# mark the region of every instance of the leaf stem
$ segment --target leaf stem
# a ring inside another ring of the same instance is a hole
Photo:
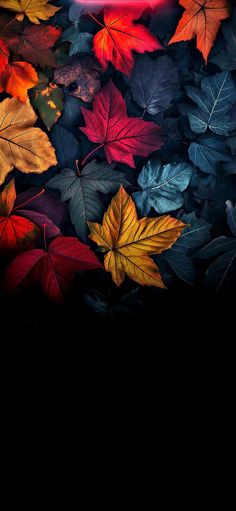
[[[79,176],[81,176],[81,172],[79,166],[79,160],[76,160],[75,162],[77,171]]]
[[[22,208],[22,207],[31,202],[36,198],[42,195],[45,191],[45,189],[42,189],[41,191],[34,196],[27,200],[21,204],[15,207],[14,207],[12,211]]]
[[[94,15],[90,12],[88,12],[88,15],[98,24],[104,28],[106,26],[104,25],[98,20],[97,20],[95,16],[92,16]]]
[[[103,143],[101,144],[90,152],[83,160],[82,162],[82,166],[84,166],[85,162],[87,161],[89,157],[101,148],[104,147],[105,144]]]
[[[12,24],[16,21],[17,21],[16,18],[14,18],[6,24],[3,28],[3,30],[5,30]]]

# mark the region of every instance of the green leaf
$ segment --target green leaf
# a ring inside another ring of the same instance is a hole
[[[30,97],[32,105],[35,109],[37,109],[41,118],[48,130],[56,123],[58,119],[61,115],[63,108],[63,94],[61,90],[57,85],[53,83],[49,83],[48,79],[43,73],[39,73],[39,82],[37,86],[33,88],[30,92]]]

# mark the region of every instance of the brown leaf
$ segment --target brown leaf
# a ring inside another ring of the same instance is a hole
[[[71,94],[76,97],[81,99],[86,102],[92,102],[96,94],[101,88],[101,83],[100,76],[101,68],[98,62],[91,56],[85,56],[77,57],[68,64],[56,70],[54,74],[54,79],[55,83],[64,85],[67,87],[73,83],[77,86]]]

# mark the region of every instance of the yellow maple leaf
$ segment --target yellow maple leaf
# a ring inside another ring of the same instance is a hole
[[[6,175],[15,167],[25,173],[35,172],[36,173],[41,173],[57,163],[55,152],[47,135],[40,129],[34,127],[37,117],[30,103],[22,103],[15,97],[10,99],[5,99],[0,105],[0,185],[4,182]]]
[[[113,281],[119,286],[123,282],[126,273],[133,280],[142,285],[160,287],[165,288],[158,267],[149,256],[160,253],[165,250],[170,248],[180,235],[182,230],[186,225],[180,221],[167,215],[155,218],[143,218],[138,221],[135,205],[132,199],[121,186],[104,215],[102,225],[94,222],[88,222],[91,233],[89,237],[100,246],[103,252],[107,252],[104,259],[105,268],[107,272],[111,272]]]
[[[62,8],[51,5],[47,2],[52,0],[0,0],[0,7],[2,7],[17,13],[15,18],[19,21],[22,21],[26,15],[32,23],[36,24],[40,24],[40,20],[47,20]]]

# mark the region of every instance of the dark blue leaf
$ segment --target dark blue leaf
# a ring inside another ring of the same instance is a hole
[[[189,157],[195,166],[200,168],[204,172],[208,174],[215,174],[216,172],[217,164],[222,161],[226,162],[231,160],[229,152],[225,146],[225,143],[219,138],[207,135],[198,139],[190,144],[188,151]]]
[[[236,237],[236,208],[234,204],[230,201],[226,201],[226,205],[227,221],[231,231],[234,236]]]
[[[166,251],[159,257],[164,259],[174,273],[182,280],[190,284],[194,284],[197,275],[193,257],[197,249],[204,245],[210,238],[211,225],[203,219],[198,219],[193,211],[191,214],[184,214],[180,219],[187,225],[182,234],[172,248]]]
[[[142,109],[152,115],[156,114],[165,110],[168,108],[175,94],[178,79],[177,70],[174,63],[171,58],[167,56],[163,56],[154,61],[147,55],[136,55],[135,64],[131,80],[131,91],[134,99]]]
[[[50,134],[50,138],[53,145],[56,150],[57,160],[58,160],[58,164],[61,168],[68,167],[74,167],[75,161],[80,159],[80,147],[79,142],[72,133],[71,133],[66,129],[58,124],[52,128]]]
[[[91,48],[92,46],[93,35],[89,33],[85,32],[81,32],[78,27],[74,25],[66,29],[63,34],[61,38],[61,42],[68,41],[71,43],[70,48],[69,56],[72,56],[79,53],[87,53],[91,54],[92,52]]]
[[[109,165],[105,162],[99,164],[94,160],[86,165],[80,176],[77,170],[73,170],[68,168],[62,170],[61,172],[48,182],[48,187],[60,190],[62,201],[69,201],[69,209],[72,222],[80,239],[87,241],[88,228],[87,221],[101,221],[104,210],[104,205],[100,193],[109,194],[107,193],[116,192],[121,184],[125,185],[129,184],[125,178],[123,173],[114,170],[114,165]]]
[[[204,133],[208,128],[215,133],[221,135],[228,135],[236,126],[235,120],[232,120],[229,112],[232,106],[236,101],[236,88],[229,72],[223,72],[204,78],[201,82],[201,90],[191,86],[186,86],[187,95],[199,106],[195,107],[188,105],[185,106],[185,111],[188,116],[191,128],[196,133]]]

